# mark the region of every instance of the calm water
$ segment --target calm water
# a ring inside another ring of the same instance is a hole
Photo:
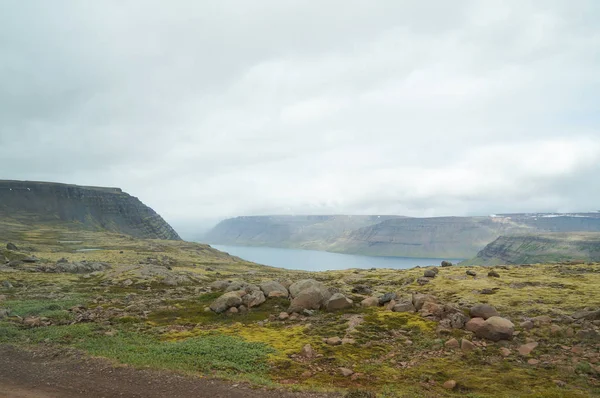
[[[367,269],[372,268],[384,268],[405,269],[419,266],[440,265],[442,259],[426,258],[386,257],[377,257],[331,253],[319,251],[261,247],[230,246],[222,245],[210,245],[214,248],[256,263],[283,268],[299,270],[314,271],[337,270],[355,268]],[[461,259],[446,259],[456,264]]]

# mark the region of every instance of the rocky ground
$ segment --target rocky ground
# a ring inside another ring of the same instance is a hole
[[[132,239],[124,236],[91,234],[61,237],[62,244],[44,232],[22,238],[0,252],[0,318],[0,344],[43,350],[70,350],[132,366],[228,380],[230,385],[244,383],[267,390],[332,392],[353,397],[422,397],[455,396],[484,397],[587,397],[600,393],[600,265],[580,262],[520,266],[466,267],[453,265],[405,270],[353,270],[313,273],[276,269],[243,261],[200,244]],[[103,249],[76,253],[81,246]]]

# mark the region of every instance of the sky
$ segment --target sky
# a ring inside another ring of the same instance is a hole
[[[0,179],[35,180],[120,187],[156,210],[177,228],[195,228],[227,217],[270,214],[396,214],[412,216],[475,215],[510,212],[599,210],[600,202],[600,2],[593,0],[387,1],[283,1],[107,0],[99,1],[0,1]]]

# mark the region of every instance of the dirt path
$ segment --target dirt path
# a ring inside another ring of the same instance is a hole
[[[136,369],[124,366],[115,367],[107,360],[86,357],[74,351],[42,350],[28,351],[5,345],[0,345],[0,398],[56,398],[103,397],[144,398],[175,397],[246,398],[255,397],[274,398],[335,397],[330,395],[307,393],[294,393],[263,389],[253,389],[244,384],[238,384],[224,381],[178,375],[172,372]]]

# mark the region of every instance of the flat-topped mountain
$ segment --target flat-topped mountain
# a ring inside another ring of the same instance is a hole
[[[570,233],[560,233],[526,234],[517,235],[501,236],[486,246],[472,259],[463,264],[484,265],[513,264],[524,264],[569,261],[582,261],[591,262],[600,261],[600,233],[588,232]]]
[[[143,238],[170,239],[179,240],[180,238],[173,228],[159,215],[152,209],[142,203],[139,199],[124,192],[118,188],[96,187],[44,182],[0,180],[0,219],[8,219],[15,220],[24,225],[63,223],[85,229],[123,233],[136,237]]]
[[[211,243],[220,244],[295,248],[321,250],[343,253],[382,256],[457,258],[472,258],[489,243],[503,235],[560,232],[600,232],[600,213],[555,214],[537,213],[533,214],[509,214],[475,217],[442,217],[420,218],[392,216],[259,216],[230,218],[221,222],[208,233],[205,240]]]

